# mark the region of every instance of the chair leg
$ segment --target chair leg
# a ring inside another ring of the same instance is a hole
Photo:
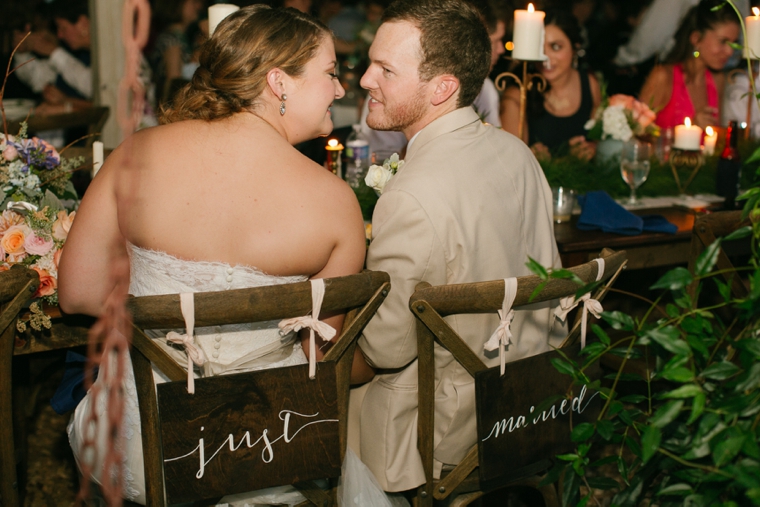
[[[0,497],[3,507],[15,507],[19,504],[18,485],[18,480],[16,472],[16,457],[13,430],[12,370],[13,351],[15,331],[15,318],[8,327],[0,335]]]

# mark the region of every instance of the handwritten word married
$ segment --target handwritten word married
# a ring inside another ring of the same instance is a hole
[[[251,443],[251,431],[246,431],[236,445],[234,435],[230,433],[224,441],[207,460],[204,438],[199,438],[197,446],[191,451],[184,455],[163,460],[167,462],[176,461],[188,458],[198,453],[199,469],[196,474],[196,479],[201,479],[204,475],[206,466],[227,446],[232,453],[238,451],[244,443],[248,449],[255,447],[258,443],[263,442],[263,447],[261,455],[263,463],[270,463],[274,458],[274,444],[281,440],[289,444],[300,431],[309,426],[322,423],[338,423],[338,419],[328,419],[314,420],[306,423],[297,428],[292,434],[290,430],[291,414],[307,418],[317,417],[320,413],[310,414],[303,414],[288,410],[282,410],[278,416],[283,423],[283,433],[275,438],[271,438],[268,429],[264,429],[258,439]],[[200,431],[205,431],[203,426]]]
[[[578,395],[570,400],[566,398],[562,400],[558,408],[556,403],[546,410],[532,418],[532,422],[534,425],[547,420],[551,418],[553,421],[559,415],[565,415],[572,411],[581,414],[586,410],[590,403],[600,392],[595,392],[589,398],[584,401],[587,391],[585,384]],[[515,430],[529,426],[529,420],[525,416],[519,415],[515,421],[514,416],[500,420],[495,423],[491,432],[483,441],[487,440],[492,436],[497,438],[507,432],[511,433]],[[532,415],[534,411],[535,407],[531,405],[530,414]]]

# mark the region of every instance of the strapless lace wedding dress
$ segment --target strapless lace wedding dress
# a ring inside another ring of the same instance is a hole
[[[221,263],[183,260],[165,253],[128,245],[131,271],[130,295],[141,296],[193,292],[218,291],[307,281],[307,276],[280,277],[268,275],[254,268]],[[202,348],[208,360],[199,371],[196,367],[196,377],[225,374],[306,363],[307,359],[294,333],[284,338],[279,335],[278,320],[262,323],[195,328],[196,344]],[[145,505],[145,487],[140,419],[134,378],[130,361],[125,373],[124,458],[124,496],[128,499]],[[287,486],[223,498],[220,503],[243,507],[247,504],[267,504],[272,503],[294,505],[306,499],[292,487]],[[78,462],[86,418],[94,401],[88,394],[77,407],[68,428],[70,443]],[[146,333],[157,338],[157,342],[183,366],[188,362],[184,349],[167,345],[165,335],[170,330],[156,330]],[[99,417],[105,418],[105,398],[97,401]],[[98,432],[99,449],[105,449],[105,432]],[[96,463],[94,480],[99,483],[102,462]],[[154,378],[157,383],[169,380],[154,369]],[[184,334],[185,329],[174,330]]]

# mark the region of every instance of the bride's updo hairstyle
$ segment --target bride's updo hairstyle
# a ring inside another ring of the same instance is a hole
[[[273,9],[265,5],[258,4],[243,8],[231,14],[220,23],[211,38],[201,46],[198,67],[191,81],[180,90],[172,101],[160,111],[161,124],[185,120],[196,119],[209,121],[222,119],[247,109],[255,108],[257,100],[267,85],[266,75],[272,68],[279,68],[292,77],[299,77],[303,72],[303,68],[316,54],[325,37],[332,37],[329,29],[320,22],[294,9],[288,8]]]

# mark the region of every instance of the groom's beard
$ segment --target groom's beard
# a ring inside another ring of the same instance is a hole
[[[408,127],[418,122],[425,115],[427,102],[423,89],[419,88],[414,95],[404,103],[400,104],[391,104],[386,100],[381,106],[381,110],[375,110],[374,115],[371,110],[366,120],[368,126],[373,129],[381,131],[402,131]]]

